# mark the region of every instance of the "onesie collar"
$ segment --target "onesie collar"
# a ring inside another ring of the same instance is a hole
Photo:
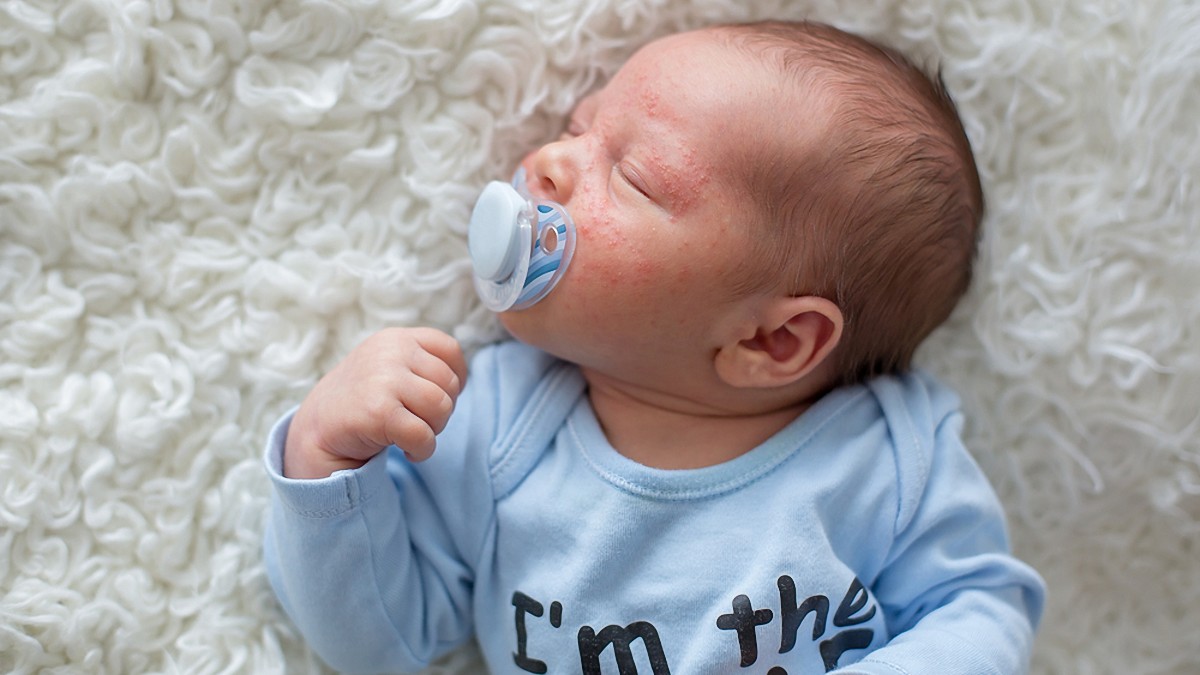
[[[656,500],[681,501],[711,498],[737,490],[765,476],[805,448],[829,424],[840,416],[842,410],[853,405],[869,393],[864,387],[854,386],[835,390],[826,395],[776,434],[749,452],[726,462],[704,468],[672,470],[649,467],[621,455],[609,442],[603,432],[587,397],[581,396],[567,420],[569,435],[584,459],[601,478],[618,488],[632,494]]]

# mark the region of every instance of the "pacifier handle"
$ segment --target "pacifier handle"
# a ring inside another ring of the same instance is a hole
[[[528,209],[528,204],[510,185],[497,181],[491,181],[484,189],[473,210],[468,229],[468,249],[477,276],[488,281],[499,282],[511,276],[516,267],[520,256],[522,211]]]

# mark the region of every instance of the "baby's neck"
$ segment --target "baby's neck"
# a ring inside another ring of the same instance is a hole
[[[583,373],[589,384],[588,395],[595,414],[609,442],[622,455],[645,466],[662,469],[696,469],[723,463],[752,450],[789,424],[810,405],[810,400],[753,412],[736,412],[616,381],[585,369]]]

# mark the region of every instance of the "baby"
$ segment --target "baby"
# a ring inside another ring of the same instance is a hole
[[[355,672],[414,671],[475,636],[493,673],[677,674],[730,673],[1015,673],[1025,671],[1045,592],[1037,573],[1010,555],[1001,506],[960,440],[961,412],[951,391],[908,366],[915,347],[948,315],[968,285],[983,200],[974,160],[954,107],[941,88],[898,54],[827,26],[806,22],[714,27],[660,39],[639,50],[604,88],[580,102],[563,136],[525,157],[517,187],[530,199],[561,205],[578,227],[569,269],[544,299],[499,315],[516,340],[482,349],[468,367],[455,340],[432,329],[385,329],[356,348],[271,432],[266,457],[275,490],[266,539],[267,571],[284,607],[317,652],[336,668]]]

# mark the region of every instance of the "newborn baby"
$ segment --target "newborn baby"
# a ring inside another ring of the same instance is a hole
[[[962,416],[954,393],[909,365],[915,348],[951,311],[969,283],[983,200],[973,158],[953,105],[940,87],[898,54],[822,24],[783,22],[710,28],[666,37],[638,50],[605,87],[580,102],[563,136],[526,156],[500,216],[477,211],[472,248],[482,285],[503,283],[509,253],[527,257],[569,235],[574,247],[551,287],[522,303],[499,305],[501,321],[515,339],[482,349],[467,367],[457,342],[432,328],[392,328],[370,337],[330,372],[270,434],[266,459],[275,490],[265,543],[269,575],[284,607],[316,651],[334,667],[351,672],[413,671],[475,637],[492,673],[756,673],[1015,673],[1025,671],[1045,592],[1038,574],[1011,555],[1000,503],[959,439]],[[486,232],[531,221],[534,241]],[[564,218],[551,236],[539,213]]]

